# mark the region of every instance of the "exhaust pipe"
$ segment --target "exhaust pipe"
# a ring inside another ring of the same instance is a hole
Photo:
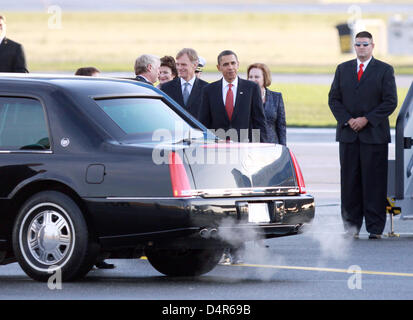
[[[217,238],[218,236],[218,230],[215,228],[210,229],[204,228],[199,231],[199,236],[200,234],[201,238],[207,239],[212,238]]]
[[[211,238],[217,238],[218,236],[218,230],[215,228],[214,228],[210,230],[209,234]]]
[[[200,238],[208,239],[209,237],[209,230],[205,228],[201,230],[200,229],[199,235],[202,237]]]

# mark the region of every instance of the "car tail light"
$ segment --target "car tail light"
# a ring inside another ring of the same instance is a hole
[[[181,158],[179,154],[175,152],[170,152],[169,157],[169,165],[173,195],[175,197],[188,197],[192,196],[192,192],[189,180],[184,166]]]
[[[297,160],[295,156],[291,150],[289,150],[295,171],[296,176],[298,184],[300,194],[304,194],[306,193],[306,189],[304,179],[299,165]]]

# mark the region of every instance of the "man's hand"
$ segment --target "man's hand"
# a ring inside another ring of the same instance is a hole
[[[367,125],[368,121],[366,117],[359,117],[355,119],[351,118],[348,122],[349,125],[354,131],[358,132],[364,128]]]

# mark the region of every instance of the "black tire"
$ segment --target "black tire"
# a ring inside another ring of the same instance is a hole
[[[212,270],[218,263],[223,253],[223,249],[159,249],[152,247],[148,247],[145,251],[149,262],[159,272],[168,276],[198,276],[206,273]]]
[[[21,267],[27,275],[36,280],[45,282],[49,280],[54,273],[59,269],[62,281],[71,281],[83,277],[93,266],[96,261],[99,249],[98,245],[92,238],[88,231],[87,225],[83,215],[77,204],[67,195],[54,191],[45,191],[36,194],[27,200],[21,208],[15,222],[12,236],[14,253]]]

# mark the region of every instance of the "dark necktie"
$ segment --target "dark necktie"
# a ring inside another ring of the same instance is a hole
[[[187,82],[185,82],[184,85],[183,96],[183,100],[186,107],[188,101],[189,95],[190,95],[188,86],[191,85]]]
[[[364,64],[360,64],[359,70],[357,76],[358,74],[358,80],[359,82],[363,74],[363,70]]]
[[[226,97],[225,104],[225,108],[229,118],[229,120],[231,120],[233,112],[234,107],[233,98],[233,92],[231,88],[234,85],[230,84],[227,86],[229,86]]]

